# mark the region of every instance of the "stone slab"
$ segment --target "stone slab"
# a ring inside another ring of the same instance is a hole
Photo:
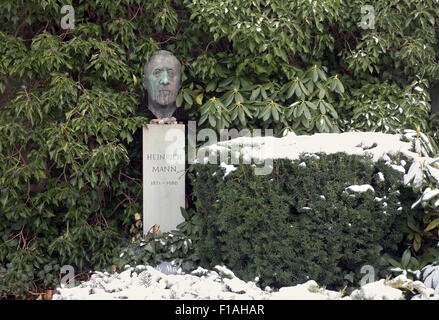
[[[185,207],[185,125],[181,124],[168,124],[164,125],[154,124],[150,124],[147,128],[143,128],[143,234],[148,233],[155,224],[160,225],[160,232],[168,232],[176,229],[177,225],[184,221],[181,212],[180,207]]]

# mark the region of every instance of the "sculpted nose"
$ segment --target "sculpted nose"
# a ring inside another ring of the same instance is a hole
[[[165,71],[166,72],[162,72],[160,79],[160,83],[162,84],[166,84],[165,85],[169,83],[167,72]]]

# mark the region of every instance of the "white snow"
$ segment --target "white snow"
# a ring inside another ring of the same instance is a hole
[[[221,276],[225,278],[232,279],[235,277],[234,273],[230,270],[224,266],[218,266],[218,265],[213,268],[217,271],[218,271]]]
[[[428,265],[422,269],[423,273],[423,278],[425,285],[429,288],[435,289],[434,290],[435,294],[439,294],[439,265]]]
[[[230,173],[238,169],[236,168],[238,167],[236,167],[232,165],[228,165],[223,162],[220,165],[220,167],[225,169],[224,177],[223,178],[227,176]]]
[[[260,137],[241,137],[200,148],[198,152],[204,155],[206,150],[211,153],[216,152],[231,154],[231,150],[235,151],[238,147],[245,162],[250,164],[251,160],[259,162],[269,159],[285,159],[296,160],[303,156],[319,157],[314,153],[336,154],[341,152],[351,155],[370,156],[373,161],[383,160],[395,170],[404,174],[404,184],[420,187],[427,174],[439,183],[439,158],[432,158],[426,155],[434,149],[428,139],[423,133],[419,133],[419,139],[416,131],[407,129],[401,134],[389,134],[377,132],[318,133],[311,135],[297,135],[291,132],[280,138],[270,136]],[[407,173],[404,167],[405,163],[404,159],[399,164],[391,162],[389,156],[398,154],[402,154],[413,162]],[[379,173],[379,179],[384,179],[383,175]]]
[[[404,174],[406,173],[405,170],[405,168],[404,167],[400,165],[390,164],[391,167],[395,170]]]
[[[402,291],[387,285],[386,284],[384,278],[376,282],[369,283],[354,291],[351,295],[354,300],[403,300],[403,293]]]
[[[418,204],[422,203],[423,207],[427,206],[430,201],[436,197],[436,198],[433,204],[433,207],[437,208],[439,205],[439,197],[437,197],[439,194],[439,189],[433,189],[433,190],[429,187],[427,187],[423,192],[421,197],[412,205],[412,208],[416,207]]]
[[[189,274],[177,274],[166,275],[150,266],[138,266],[135,268],[129,267],[120,274],[116,273],[110,275],[98,272],[92,276],[90,280],[82,283],[78,286],[73,288],[62,287],[58,288],[59,294],[53,296],[54,300],[72,299],[77,300],[104,300],[133,299],[137,300],[148,299],[220,299],[224,300],[235,299],[269,299],[269,293],[258,288],[254,282],[245,282],[236,277],[233,272],[222,266],[216,266],[214,271],[207,270],[200,267]]]
[[[223,151],[227,151],[234,145],[238,144],[246,146],[252,146],[252,148],[242,148],[241,153],[246,153],[252,158],[264,159],[261,154],[274,159],[287,158],[293,160],[299,159],[300,155],[304,153],[308,153],[313,154],[318,153],[335,154],[333,153],[343,152],[354,155],[371,155],[375,161],[380,159],[389,154],[397,154],[399,151],[410,158],[418,157],[416,153],[411,151],[412,147],[410,143],[401,141],[401,135],[396,135],[373,132],[356,132],[334,133],[319,133],[312,135],[295,135],[292,131],[284,137],[279,138],[273,137],[242,137],[226,141],[219,142],[215,147],[211,146],[205,146],[210,150],[220,150],[219,147],[223,147]],[[375,147],[369,148],[374,145]]]
[[[113,274],[98,272],[92,275],[90,280],[82,283],[76,287],[70,288],[63,286],[57,289],[58,293],[53,296],[53,300],[120,300],[124,299],[137,300],[151,299],[158,300],[165,299],[212,300],[269,300],[356,300],[360,299],[385,300],[397,300],[404,299],[404,289],[417,293],[412,299],[424,299],[439,300],[439,295],[434,293],[434,289],[426,287],[422,282],[409,280],[403,275],[399,276],[392,280],[381,280],[367,284],[356,290],[350,295],[344,296],[343,291],[338,292],[325,289],[312,280],[295,286],[283,287],[278,290],[267,287],[263,290],[256,286],[255,282],[246,282],[236,277],[233,272],[223,266],[216,266],[214,271],[199,267],[189,274],[174,274],[166,275],[151,266],[140,265],[134,268],[129,266],[122,272]]]
[[[309,280],[309,281],[303,284],[289,287],[280,288],[278,292],[274,292],[271,296],[271,299],[276,300],[336,300],[341,298],[342,294],[338,292],[326,290],[319,287],[317,283],[313,280]]]
[[[422,201],[428,201],[434,197],[439,194],[439,189],[430,190],[432,189],[428,187],[424,192],[422,197]]]
[[[367,190],[372,190],[370,191],[375,192],[374,188],[370,185],[367,184],[363,185],[353,185],[346,188],[346,190],[353,191],[351,192],[361,193],[369,191]]]

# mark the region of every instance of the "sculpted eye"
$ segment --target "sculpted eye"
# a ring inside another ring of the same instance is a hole
[[[156,77],[160,75],[161,73],[161,69],[157,69],[155,70],[154,70],[153,74],[155,75],[153,76],[157,76]]]

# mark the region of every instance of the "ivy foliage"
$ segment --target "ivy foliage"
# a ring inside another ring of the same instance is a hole
[[[142,220],[139,219],[132,227],[130,232],[133,236],[130,242],[123,246],[121,250],[120,255],[113,260],[115,268],[122,269],[128,264],[133,266],[142,265],[150,265],[155,266],[161,261],[171,261],[184,272],[193,271],[200,261],[195,253],[195,249],[198,244],[201,227],[199,216],[192,210],[181,209],[182,214],[185,221],[179,224],[176,229],[170,232],[161,232],[159,226],[155,226],[143,237]]]
[[[339,104],[344,110],[342,114],[341,126],[343,130],[374,131],[389,133],[401,133],[407,128],[422,130],[422,132],[429,132],[434,137],[436,132],[432,132],[432,125],[430,119],[430,97],[427,89],[426,80],[416,80],[402,89],[394,83],[372,81],[374,82],[364,84],[361,89],[352,89],[352,96]]]

